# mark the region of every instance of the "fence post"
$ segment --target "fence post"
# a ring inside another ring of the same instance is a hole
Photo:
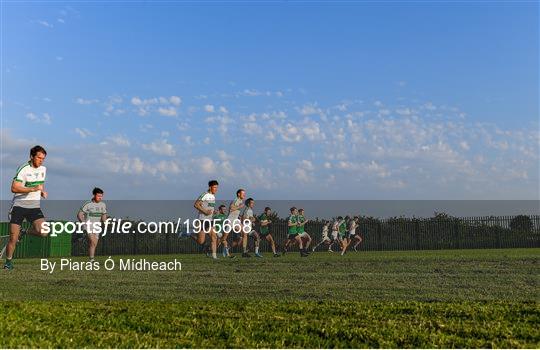
[[[378,250],[381,251],[383,250],[382,243],[382,224],[379,220],[377,224],[377,228],[378,246]]]

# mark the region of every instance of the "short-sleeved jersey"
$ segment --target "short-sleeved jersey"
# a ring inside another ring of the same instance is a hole
[[[30,161],[27,162],[19,167],[13,180],[22,183],[24,187],[28,188],[37,186],[41,184],[44,184],[46,175],[46,168],[42,166],[35,168],[32,166]],[[40,208],[41,191],[34,191],[36,192],[22,193],[15,193],[13,197],[13,201],[12,205],[25,208]]]
[[[261,223],[260,229],[260,233],[263,234],[265,234],[269,232],[269,226],[267,225],[262,226],[262,221],[269,220],[268,215],[267,217],[266,213],[262,213],[258,218]]]
[[[324,225],[322,229],[322,236],[323,238],[328,237],[328,225]]]
[[[102,200],[98,203],[91,200],[86,202],[81,206],[80,211],[84,213],[85,217],[85,221],[96,222],[100,222],[102,215],[107,213],[106,205]]]
[[[354,235],[355,233],[355,231],[358,225],[357,224],[354,220],[350,222],[349,227],[349,233],[350,235]]]
[[[295,224],[292,226],[288,226],[288,233],[291,234],[296,234],[297,232],[297,228],[296,224],[298,223],[298,219],[297,215],[290,215],[288,219],[288,223],[291,224]]]
[[[204,214],[200,212],[198,212],[199,214],[198,218],[201,220],[208,219],[212,219],[214,211],[215,203],[215,196],[211,193],[207,192],[203,192],[198,198],[198,200],[202,202],[202,208],[206,210],[211,208],[212,213],[209,215]]]
[[[242,216],[242,220],[250,219],[254,216],[252,208],[248,207],[246,207],[243,212]]]
[[[218,213],[213,216],[214,227],[217,232],[223,233],[223,229],[222,224],[223,226],[223,222],[227,217],[227,215]]]
[[[237,207],[242,204],[242,199],[241,199],[237,197],[237,198],[230,203],[229,209],[229,213],[228,218],[232,221],[238,219],[240,214],[240,209],[234,210],[230,210],[232,204],[233,205],[236,207]]]
[[[300,225],[298,226],[297,227],[297,232],[299,233],[303,233],[305,232],[304,225]],[[305,221],[305,216],[301,215],[298,215],[297,218],[297,222],[300,223],[301,223]]]
[[[344,220],[340,222],[339,226],[339,230],[340,234],[342,234],[346,232],[346,224]]]
[[[335,232],[339,231],[339,220],[338,222],[337,220],[333,222],[332,227],[332,231]]]

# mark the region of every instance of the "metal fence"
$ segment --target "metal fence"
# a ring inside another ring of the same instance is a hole
[[[364,240],[358,249],[368,251],[461,249],[540,247],[540,216],[536,215],[531,216],[519,215],[520,216],[474,217],[455,218],[451,217],[437,217],[424,219],[398,218],[382,219],[362,217],[356,232],[360,233]],[[132,234],[111,233],[100,239],[97,249],[97,255],[171,254],[178,253],[195,253],[201,251],[201,247],[197,245],[189,238],[181,237],[175,232]],[[271,224],[270,231],[279,247],[287,238],[287,223],[282,219]],[[307,222],[305,229],[316,244],[321,238],[323,221]],[[87,247],[85,239],[73,238],[72,255],[85,255]],[[267,242],[261,241],[261,251],[266,252],[271,250]]]

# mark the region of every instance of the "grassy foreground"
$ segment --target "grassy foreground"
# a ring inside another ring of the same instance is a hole
[[[38,259],[18,260],[14,272],[1,271],[0,294],[3,321],[0,330],[0,346],[5,347],[321,347],[519,347],[540,348],[540,325],[538,260],[540,249],[515,249],[511,250],[483,250],[350,253],[344,257],[321,252],[304,260],[292,254],[279,258],[213,261],[198,255],[164,256],[147,256],[148,261],[169,261],[175,257],[183,263],[182,271],[160,272],[114,271],[56,271],[51,274],[41,271]]]

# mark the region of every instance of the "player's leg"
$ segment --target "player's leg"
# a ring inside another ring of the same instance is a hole
[[[348,237],[345,237],[343,240],[342,246],[341,255],[344,255],[346,251],[348,246],[349,246],[350,240]]]
[[[218,235],[212,227],[209,227],[208,235],[209,235],[210,240],[210,244],[212,257],[213,259],[217,259],[217,249]]]
[[[246,257],[247,258],[252,256],[248,253],[248,232],[245,232],[243,228],[242,230],[242,248],[243,250],[242,257]]]
[[[357,251],[357,246],[361,244],[363,240],[361,236],[358,234],[354,236],[355,240],[355,243],[353,247],[354,251]]]
[[[260,244],[260,236],[256,231],[252,231],[252,236],[254,237],[255,249],[255,255],[256,257],[260,258],[264,257],[260,254],[259,250]]]
[[[21,224],[10,223],[9,227],[10,231],[10,237],[5,249],[6,258],[4,266],[4,269],[9,269],[9,270],[13,269],[13,265],[12,261],[15,250],[16,245],[18,241],[21,228]]]
[[[41,217],[36,219],[33,221],[31,226],[28,230],[27,233],[31,235],[42,237],[46,237],[49,233],[45,233],[43,227],[45,222],[45,218],[44,218],[41,213]]]
[[[306,250],[308,249],[312,241],[312,239],[310,235],[306,232],[304,232],[305,236],[304,236],[306,239],[305,245],[304,246]]]
[[[88,242],[88,252],[90,260],[90,261],[94,261],[95,253],[96,248],[98,243],[99,238],[98,234],[94,233],[89,233],[87,234]]]
[[[270,244],[273,254],[274,257],[278,257],[280,255],[277,252],[275,243],[273,238],[271,234],[267,234],[265,238],[268,243]]]
[[[296,243],[299,245],[300,253],[301,256],[307,256],[304,251],[303,243],[301,235],[296,235],[295,238]]]

